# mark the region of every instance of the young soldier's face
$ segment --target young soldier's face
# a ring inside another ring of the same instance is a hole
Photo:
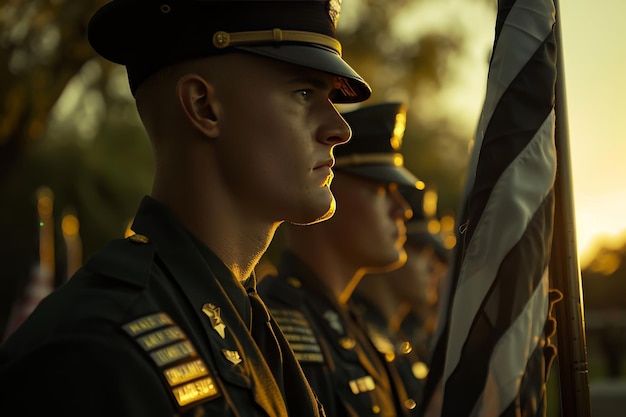
[[[373,271],[382,270],[392,267],[397,268],[405,261],[406,255],[403,247],[406,239],[406,235],[404,223],[409,206],[398,192],[396,184],[383,184],[370,181],[346,174],[338,174],[332,187],[337,199],[337,210],[335,216],[324,225],[330,235],[328,240],[335,243],[337,251],[344,260],[356,268],[366,268]]]
[[[330,217],[334,210],[334,198],[330,189],[333,173],[331,167],[333,163],[332,149],[335,145],[346,142],[350,136],[350,129],[331,101],[336,85],[336,76],[277,61],[245,54],[229,54],[230,70],[221,76],[228,81],[218,85],[217,91],[222,107],[219,112],[220,134],[216,147],[219,151],[219,161],[224,180],[235,195],[252,214],[274,222],[286,221],[299,224],[315,222]]]

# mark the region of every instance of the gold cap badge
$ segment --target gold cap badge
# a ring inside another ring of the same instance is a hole
[[[329,16],[335,28],[337,27],[338,22],[340,15],[341,4],[341,0],[330,0],[328,3],[328,10]]]
[[[403,139],[406,127],[406,122],[407,118],[406,109],[402,108],[396,115],[394,128],[393,131],[393,135],[390,139],[392,149],[397,150],[402,146]]]

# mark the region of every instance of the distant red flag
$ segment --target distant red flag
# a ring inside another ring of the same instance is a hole
[[[39,303],[42,300],[54,290],[53,280],[53,274],[44,267],[37,266],[32,269],[26,285],[23,292],[22,296],[17,298],[13,305],[5,331],[4,339],[8,338],[28,317],[32,313]]]
[[[40,301],[53,291],[55,286],[54,271],[55,266],[54,257],[54,229],[53,206],[53,193],[48,187],[41,187],[36,191],[39,226],[39,264],[33,267],[27,280],[22,295],[15,300],[5,330],[4,339],[11,335],[26,319],[38,305]]]
[[[550,305],[548,270],[553,230],[556,151],[554,139],[555,117],[554,113],[556,76],[555,9],[553,0],[499,0],[494,45],[489,70],[485,102],[476,134],[461,211],[458,242],[441,311],[440,323],[425,392],[425,416],[482,416],[545,416],[545,386],[553,352],[546,334]]]

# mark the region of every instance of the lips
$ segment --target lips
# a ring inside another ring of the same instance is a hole
[[[398,227],[397,231],[396,236],[395,236],[397,240],[402,242],[403,243],[405,242],[407,238],[406,235],[406,228],[404,224],[404,222],[398,222]]]
[[[335,162],[334,158],[331,158],[327,160],[316,165],[315,165],[314,169],[322,168],[329,167],[327,168],[331,168],[334,166]]]

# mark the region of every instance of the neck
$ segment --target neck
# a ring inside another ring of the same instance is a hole
[[[401,312],[400,310],[401,304],[394,296],[386,279],[387,279],[385,275],[371,274],[362,279],[357,290],[361,296],[365,298],[379,310],[387,320],[389,322],[395,319]]]
[[[287,247],[314,272],[316,276],[330,291],[336,300],[342,304],[346,302],[362,275],[356,267],[348,264],[337,249],[328,240],[323,234],[319,232],[324,225],[296,226],[287,224]]]
[[[348,301],[361,281],[366,272],[364,269],[358,269],[352,276],[352,277],[347,284],[343,289],[338,295],[338,300],[340,304],[345,305]]]
[[[398,333],[403,322],[408,315],[412,310],[411,305],[406,302],[400,302],[395,312],[388,320],[389,326],[394,333]]]
[[[268,247],[279,224],[260,220],[239,205],[224,192],[220,193],[219,185],[201,184],[188,175],[184,181],[172,177],[157,175],[151,196],[169,207],[182,224],[221,259],[239,281],[244,281],[250,276],[261,257]]]

